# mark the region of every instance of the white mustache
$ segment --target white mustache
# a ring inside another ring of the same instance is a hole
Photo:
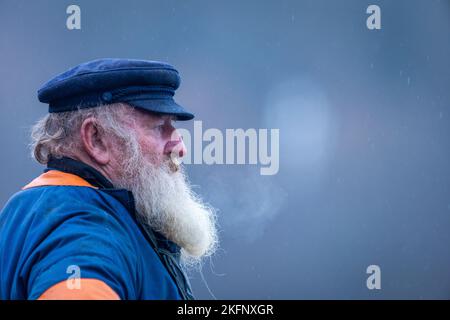
[[[169,158],[169,167],[172,172],[178,172],[180,169],[181,163],[181,159],[179,157],[173,156],[171,155]]]

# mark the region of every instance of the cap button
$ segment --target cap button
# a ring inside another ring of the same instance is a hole
[[[106,102],[110,102],[112,100],[112,96],[113,97],[111,92],[104,92],[102,95],[102,100]]]

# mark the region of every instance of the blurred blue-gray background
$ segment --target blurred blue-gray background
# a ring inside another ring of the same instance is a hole
[[[32,161],[27,148],[29,127],[48,110],[37,101],[36,90],[49,78],[81,62],[103,57],[124,57],[167,61],[179,68],[183,82],[176,95],[177,101],[196,113],[204,128],[280,128],[280,170],[275,176],[261,176],[257,165],[188,165],[187,169],[197,192],[218,209],[221,229],[221,250],[203,265],[202,272],[191,271],[193,290],[198,299],[308,299],[450,298],[450,0],[346,1],[324,0],[260,1],[167,1],[50,1],[0,0],[0,133],[1,167],[0,202],[2,207],[12,194],[41,172],[42,167]],[[366,28],[367,8],[371,3],[381,7],[381,31]],[[81,30],[68,30],[66,9],[72,3],[81,7]],[[381,290],[368,290],[366,268],[373,263],[381,268]]]

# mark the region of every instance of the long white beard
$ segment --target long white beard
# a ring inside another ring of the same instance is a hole
[[[130,144],[128,144],[130,150],[123,155],[123,176],[115,183],[117,187],[126,188],[132,192],[135,199],[137,211],[142,222],[147,224],[154,230],[159,232],[182,248],[182,259],[184,263],[189,264],[199,262],[201,258],[213,254],[216,250],[218,239],[217,235],[216,220],[214,209],[203,203],[201,199],[193,192],[187,180],[183,167],[179,167],[178,172],[172,172],[169,160],[158,167],[144,158],[139,147],[134,146],[130,148]]]

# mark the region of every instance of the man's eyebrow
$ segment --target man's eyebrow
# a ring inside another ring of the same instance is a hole
[[[163,116],[163,118],[166,118],[171,121],[177,121],[178,119],[176,115],[170,115],[166,116]]]
[[[178,117],[175,115],[160,115],[156,117],[155,116],[154,122],[157,123],[166,122],[168,120],[172,122],[174,122],[178,121]]]

